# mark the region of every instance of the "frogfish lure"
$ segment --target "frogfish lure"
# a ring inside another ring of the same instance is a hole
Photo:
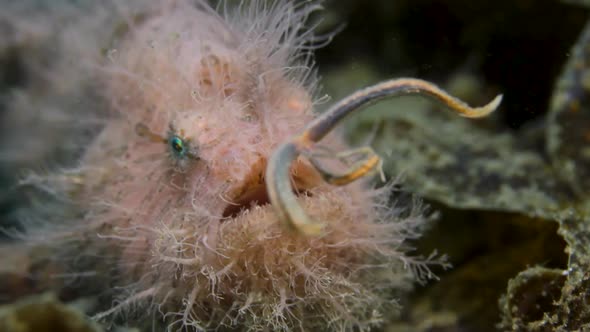
[[[422,80],[411,78],[401,78],[383,82],[379,84],[363,89],[345,98],[327,110],[325,114],[308,124],[303,131],[278,147],[272,156],[267,168],[267,188],[271,202],[280,218],[289,228],[306,235],[318,235],[323,227],[322,223],[310,220],[298,204],[291,188],[289,177],[289,166],[301,153],[309,155],[314,146],[336,126],[346,116],[366,106],[385,98],[406,95],[420,95],[432,98],[462,116],[469,118],[477,118],[484,117],[496,110],[502,99],[502,95],[497,96],[485,106],[474,108],[447,93],[432,83]],[[368,173],[381,164],[379,156],[369,147],[362,147],[368,154],[365,161],[343,174],[336,175],[320,168],[316,162],[312,162],[325,180],[329,183],[337,185],[345,185]]]

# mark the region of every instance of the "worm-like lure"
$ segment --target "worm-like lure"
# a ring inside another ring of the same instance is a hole
[[[430,97],[462,116],[470,118],[477,118],[486,116],[497,109],[502,99],[502,94],[498,96],[488,104],[482,107],[473,108],[429,82],[411,78],[401,78],[388,81],[360,90],[339,102],[327,110],[325,114],[308,124],[302,132],[280,146],[273,154],[268,165],[266,181],[270,199],[280,219],[284,221],[288,227],[306,235],[319,235],[323,226],[321,222],[310,220],[298,204],[290,184],[289,169],[291,164],[300,154],[305,152],[309,155],[315,144],[330,132],[343,118],[367,105],[388,97],[416,94]],[[314,164],[327,182],[337,185],[345,185],[368,173],[380,164],[380,158],[368,147],[364,147],[368,154],[365,161],[344,174],[334,175],[327,171],[323,170],[315,163]]]

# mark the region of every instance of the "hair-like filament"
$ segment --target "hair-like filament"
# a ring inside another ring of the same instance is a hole
[[[324,227],[323,223],[311,219],[298,203],[292,187],[289,174],[291,163],[301,155],[310,156],[315,143],[317,143],[337,126],[342,119],[356,111],[385,98],[409,95],[418,95],[428,97],[464,117],[473,118],[478,118],[486,116],[496,110],[502,99],[502,95],[498,95],[487,105],[480,107],[471,107],[459,99],[452,96],[434,84],[423,80],[410,78],[400,78],[386,81],[360,90],[345,98],[331,107],[323,114],[310,123],[303,131],[278,147],[272,155],[267,166],[266,175],[266,185],[270,201],[279,219],[291,229],[304,235],[312,236],[321,234]],[[310,157],[309,160],[327,182],[334,185],[345,185],[372,172],[381,165],[381,158],[369,147],[364,147],[349,153],[364,153],[366,158],[355,165],[348,171],[343,174],[333,174],[329,171],[321,168],[317,162]]]

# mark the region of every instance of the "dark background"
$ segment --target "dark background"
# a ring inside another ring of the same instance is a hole
[[[426,0],[370,0],[366,1],[350,0],[328,0],[325,5],[328,13],[324,26],[335,26],[346,21],[346,26],[327,47],[320,49],[316,52],[321,71],[325,73],[338,66],[344,66],[353,61],[370,62],[383,77],[414,76],[440,83],[444,82],[457,71],[466,71],[477,75],[490,88],[504,93],[505,97],[501,107],[501,114],[506,125],[514,129],[519,128],[529,120],[539,118],[546,110],[555,79],[569,55],[570,49],[588,18],[588,10],[580,5],[567,4],[554,0],[521,0],[481,1],[457,0],[438,1]]]

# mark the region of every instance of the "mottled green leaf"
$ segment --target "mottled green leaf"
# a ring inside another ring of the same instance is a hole
[[[381,102],[350,121],[347,131],[356,145],[362,145],[374,130],[376,122],[382,124],[376,132],[372,145],[385,161],[384,170],[392,176],[403,175],[405,189],[455,208],[468,208],[510,211],[551,219],[569,208],[563,204],[572,200],[573,194],[568,184],[556,177],[553,168],[541,149],[533,148],[539,144],[526,134],[516,135],[506,132],[485,129],[480,120],[463,119],[440,108],[432,108],[432,103],[412,97],[405,97],[401,99]],[[328,83],[348,85],[347,80],[356,80],[355,75],[348,74],[334,76]],[[359,70],[362,81],[369,81],[366,69]],[[336,86],[332,91],[339,91]]]

